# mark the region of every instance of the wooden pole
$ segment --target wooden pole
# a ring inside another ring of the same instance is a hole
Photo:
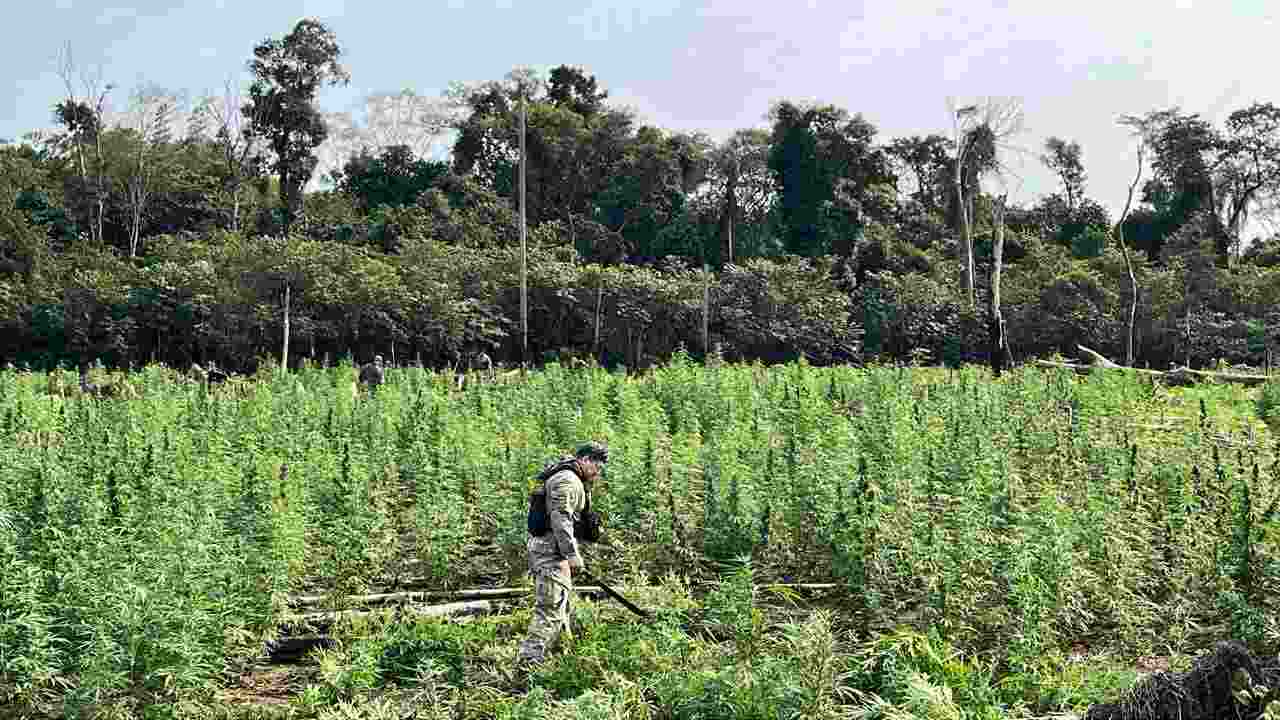
[[[283,342],[281,364],[281,373],[288,373],[288,353],[290,338],[290,314],[291,292],[291,282],[286,281],[285,285],[284,302],[283,335]]]
[[[521,259],[520,272],[521,352],[522,365],[528,367],[528,334],[527,265],[526,189],[526,167],[527,163],[526,146],[526,100],[524,96],[525,91],[522,85],[521,91],[520,138],[520,158],[519,191]]]

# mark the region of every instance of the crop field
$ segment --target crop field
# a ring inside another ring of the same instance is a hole
[[[93,399],[62,391],[76,376],[0,373],[0,717],[631,718],[998,718],[1076,713],[1119,697],[1145,672],[1189,667],[1193,657],[1228,638],[1273,658],[1280,645],[1280,421],[1280,382],[1253,389],[1209,383],[1176,389],[1117,371],[1090,374],[1022,367],[995,380],[984,369],[701,365],[679,354],[670,364],[639,376],[557,366],[455,388],[451,374],[393,368],[377,392],[353,391],[355,368],[303,368],[206,388],[160,366],[96,379],[118,384],[123,398]],[[516,669],[515,652],[530,619],[524,519],[533,478],[546,462],[593,437],[608,442],[612,458],[591,499],[606,521],[603,542],[585,547],[588,570],[652,613],[646,622],[599,594],[574,598],[574,636],[532,674]],[[515,588],[474,615],[441,618],[414,611],[475,588]],[[285,662],[271,662],[269,650],[302,635],[324,641]]]

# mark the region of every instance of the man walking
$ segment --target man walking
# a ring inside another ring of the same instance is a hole
[[[526,637],[520,646],[518,658],[521,663],[537,663],[543,661],[548,650],[558,642],[562,633],[569,634],[569,611],[573,572],[586,569],[578,544],[587,527],[595,523],[590,517],[590,491],[608,457],[607,446],[597,442],[589,442],[580,446],[574,454],[550,465],[539,474],[538,479],[544,483],[531,497],[530,534],[527,545],[529,571],[534,580],[534,600],[533,615]],[[538,516],[545,511],[545,521]]]

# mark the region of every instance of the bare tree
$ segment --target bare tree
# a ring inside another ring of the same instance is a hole
[[[128,173],[125,183],[126,196],[130,214],[129,257],[137,257],[142,221],[147,203],[153,191],[153,178],[172,138],[174,116],[182,102],[178,95],[153,85],[143,85],[132,93],[124,127],[131,131],[133,146],[130,153]]]
[[[1126,338],[1125,365],[1132,367],[1135,361],[1134,350],[1134,337],[1139,290],[1131,256],[1124,237],[1123,226],[1131,207],[1134,194],[1143,174],[1146,149],[1151,139],[1154,128],[1149,118],[1126,115],[1120,118],[1118,122],[1131,128],[1137,141],[1137,169],[1133,180],[1128,189],[1126,201],[1119,219],[1114,228],[1115,237],[1121,250],[1130,284],[1131,295]]]
[[[101,65],[92,70],[76,65],[72,46],[69,40],[60,50],[56,59],[56,72],[62,81],[67,93],[65,102],[58,106],[59,119],[68,130],[68,141],[72,146],[78,167],[81,183],[90,203],[90,229],[92,241],[100,244],[104,238],[104,219],[107,194],[106,165],[102,141],[108,95],[115,86],[103,82]],[[93,156],[88,158],[87,144]]]
[[[982,175],[1004,172],[1008,169],[1000,156],[1002,150],[1016,149],[1008,144],[1008,139],[1024,130],[1024,116],[1021,100],[1017,98],[985,98],[977,103],[957,108],[953,99],[948,99],[947,105],[952,117],[955,152],[952,180],[960,223],[961,239],[962,287],[967,297],[970,309],[976,306],[974,274],[975,270],[972,231],[973,202],[980,190]]]
[[[1005,233],[1004,218],[1008,195],[1006,191],[994,199],[993,208],[994,233],[993,244],[993,260],[991,272],[991,290],[989,302],[990,362],[994,375],[998,378],[1006,364],[1012,365],[1012,355],[1008,345],[1001,305],[1001,282]]]
[[[457,100],[446,97],[419,96],[408,89],[397,93],[374,93],[364,97],[365,115],[361,125],[350,112],[325,113],[323,118],[329,133],[325,141],[316,151],[319,161],[313,182],[330,177],[353,157],[361,153],[375,153],[393,146],[406,146],[415,157],[428,158],[433,147],[449,129],[459,110]]]
[[[229,77],[225,80],[223,93],[220,97],[206,96],[197,107],[195,113],[199,124],[208,126],[218,149],[221,166],[221,191],[229,212],[231,232],[240,231],[240,220],[243,191],[250,180],[259,173],[257,158],[262,150],[262,141],[246,132],[253,118],[246,116],[242,110],[246,105],[240,88],[233,78]]]

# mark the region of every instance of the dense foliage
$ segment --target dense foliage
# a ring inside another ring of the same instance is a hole
[[[119,113],[93,86],[50,104],[56,128],[0,147],[0,307],[5,359],[43,369],[93,356],[115,366],[212,358],[239,369],[282,354],[284,298],[288,292],[293,334],[289,357],[383,356],[438,366],[460,347],[485,347],[501,361],[520,361],[518,282],[511,262],[519,240],[520,117],[526,118],[532,360],[565,349],[636,368],[668,356],[681,344],[697,354],[719,345],[731,357],[823,363],[868,358],[979,361],[988,353],[986,310],[998,198],[983,189],[1003,170],[1002,154],[1018,144],[1016,102],[963,108],[972,120],[963,134],[882,138],[864,115],[831,105],[781,100],[769,109],[769,126],[741,129],[719,143],[699,133],[654,128],[610,101],[602,82],[582,68],[560,65],[544,76],[520,70],[500,81],[454,86],[440,102],[407,93],[371,96],[363,127],[322,112],[314,105],[318,87],[348,81],[338,37],[316,20],[302,20],[286,35],[252,48],[253,85],[185,107],[181,94],[143,85]],[[1184,110],[1158,110],[1122,122],[1139,130],[1145,159],[1133,210],[1121,225],[1137,261],[1136,363],[1150,365],[1265,364],[1280,342],[1280,273],[1274,239],[1244,238],[1248,219],[1267,209],[1280,192],[1280,109],[1256,102],[1231,114],[1220,128]],[[1005,211],[1003,313],[1015,358],[1075,353],[1078,342],[1123,359],[1131,289],[1116,241],[1115,219],[1088,193],[1085,148],[1050,136],[1041,159],[1061,181],[1062,191]],[[977,298],[966,290],[964,215],[972,218]],[[426,157],[452,131],[448,158]],[[705,343],[700,315],[703,292],[710,298]],[[955,143],[971,149],[955,173]]]
[[[847,640],[891,644],[895,625],[913,627],[968,659],[933,670],[927,682],[981,695],[974,702],[1049,709],[1083,699],[1058,694],[1066,656],[1077,645],[1134,655],[1191,652],[1206,639],[1201,627],[1274,653],[1280,640],[1280,560],[1275,543],[1280,481],[1275,435],[1258,416],[1276,394],[1219,385],[1175,391],[1119,373],[1088,377],[1023,368],[994,382],[980,370],[694,364],[679,354],[674,363],[641,376],[561,368],[455,390],[448,374],[394,368],[376,395],[352,395],[353,367],[274,372],[211,391],[158,366],[112,378],[132,399],[98,400],[63,393],[75,374],[0,374],[0,560],[0,688],[9,703],[61,702],[73,707],[119,699],[197,697],[287,617],[282,602],[287,592],[326,590],[335,608],[350,594],[415,578],[434,588],[524,582],[525,496],[540,464],[587,436],[608,441],[612,459],[592,505],[605,514],[608,544],[590,549],[589,563],[604,574],[644,585],[664,577],[697,583],[750,557],[752,574],[691,605],[668,594],[669,611],[696,608],[720,645],[693,676],[656,690],[669,717],[698,717],[682,704],[719,693],[732,703],[853,702],[844,687],[907,703],[906,679],[882,672],[822,680],[814,695],[785,695],[794,680],[787,653],[757,645],[770,619],[753,611],[751,582],[784,580],[840,582],[838,627],[806,626]],[[635,681],[655,669],[626,663],[675,662],[644,643],[692,643],[683,635],[627,635],[594,628],[588,640],[632,646],[609,666]],[[562,699],[605,690],[599,673],[570,656],[544,676]],[[326,698],[350,697],[362,662],[358,645],[343,649]],[[519,628],[511,624],[476,663],[490,669],[510,665]],[[731,679],[736,672],[756,673],[764,699],[736,695]],[[447,643],[416,650],[422,660],[448,664]],[[420,631],[403,625],[377,643]]]

